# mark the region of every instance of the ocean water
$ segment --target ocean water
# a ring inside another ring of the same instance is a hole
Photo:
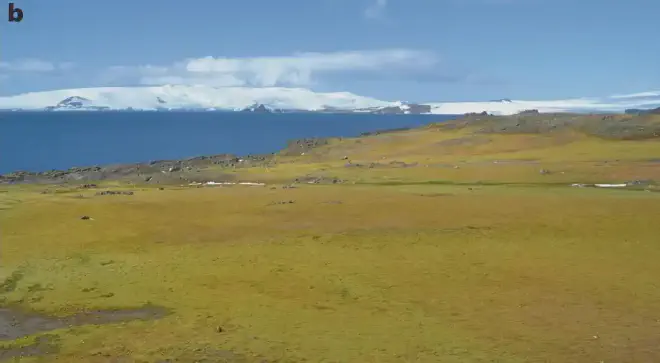
[[[288,140],[311,137],[345,137],[356,136],[363,132],[404,127],[414,127],[450,119],[452,115],[399,115],[298,113],[292,114],[264,114],[224,112],[8,112],[0,114],[0,174],[21,170],[30,171],[44,171],[52,169],[67,169],[71,167],[139,162],[167,159],[176,159],[206,155],[228,153],[240,155],[272,153],[284,148]]]

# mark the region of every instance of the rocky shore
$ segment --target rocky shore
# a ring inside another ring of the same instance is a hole
[[[99,181],[120,181],[134,183],[159,184],[206,182],[210,178],[216,181],[232,181],[234,176],[227,172],[232,169],[272,165],[276,154],[267,154],[240,156],[232,154],[220,154],[208,156],[202,156],[177,160],[157,160],[148,162],[117,164],[102,166],[75,167],[65,170],[54,170],[38,172],[22,171],[16,171],[0,176],[0,184],[55,184],[77,182],[85,183]],[[299,155],[310,149],[329,143],[327,138],[308,138],[290,141],[285,148],[279,154],[285,156]]]
[[[179,160],[160,160],[141,163],[119,164],[103,166],[76,167],[65,170],[54,170],[38,172],[17,171],[0,176],[0,184],[32,183],[37,184],[102,181],[113,180],[137,183],[152,183],[156,184],[178,182],[182,181],[191,182],[207,180],[201,175],[203,171],[215,166],[220,170],[232,168],[253,166],[267,163],[274,155],[253,155],[242,157],[230,154],[209,155]],[[225,180],[232,179],[226,176]]]

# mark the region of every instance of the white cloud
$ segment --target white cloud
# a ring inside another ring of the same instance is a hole
[[[326,53],[298,53],[288,56],[230,58],[224,57],[209,57],[189,59],[167,66],[111,67],[104,76],[105,81],[133,79],[144,85],[179,84],[199,84],[218,87],[225,86],[255,86],[259,87],[280,86],[309,86],[314,84],[318,77],[349,72],[354,73],[386,75],[391,72],[419,72],[425,70],[431,71],[438,65],[439,59],[433,54],[428,52],[404,49],[387,49],[385,50],[353,51]]]
[[[387,7],[388,1],[389,0],[373,0],[374,2],[368,7],[367,8],[364,13],[367,18],[379,18],[383,16]]]
[[[21,72],[52,72],[58,70],[69,70],[75,67],[74,63],[68,62],[58,63],[54,63],[37,59],[23,59],[7,62],[0,62],[0,71]]]
[[[644,92],[631,94],[618,95],[614,95],[609,98],[616,99],[628,99],[641,98],[660,97],[660,91],[652,91],[648,92]]]

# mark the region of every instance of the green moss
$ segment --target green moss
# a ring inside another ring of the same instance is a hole
[[[43,194],[35,187],[7,187],[0,195],[0,204],[12,200],[0,214],[5,297],[40,311],[63,315],[84,309],[140,306],[151,303],[171,308],[174,314],[158,321],[72,328],[59,332],[62,346],[60,352],[41,361],[102,362],[120,358],[148,362],[167,359],[224,361],[349,362],[539,362],[656,361],[660,360],[655,344],[660,296],[656,280],[660,274],[657,217],[660,213],[660,193],[570,188],[570,182],[600,182],[660,178],[657,165],[644,161],[658,156],[658,141],[609,141],[584,136],[494,135],[488,144],[469,146],[437,143],[470,135],[471,129],[440,131],[428,128],[351,140],[334,141],[303,156],[281,157],[273,168],[247,168],[236,171],[238,180],[259,180],[284,183],[305,175],[334,176],[347,180],[345,185],[300,185],[295,189],[244,186],[158,189],[141,186],[133,196],[73,198],[65,194]],[[346,168],[344,155],[354,162],[419,162],[418,167]],[[268,206],[281,200],[296,200],[293,204]],[[515,162],[521,159],[534,159],[537,163]]]

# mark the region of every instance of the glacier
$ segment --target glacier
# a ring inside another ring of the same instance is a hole
[[[542,113],[560,113],[564,112],[583,113],[594,113],[598,112],[611,113],[621,113],[628,109],[648,109],[660,107],[660,92],[650,92],[626,96],[613,96],[601,98],[582,98],[558,100],[535,101],[517,100],[507,100],[483,102],[463,102],[429,103],[431,107],[431,113],[438,114],[459,114],[484,111],[496,115],[512,115],[527,110],[537,110]]]
[[[188,110],[216,110],[237,111],[257,105],[263,105],[270,109],[307,111],[372,112],[379,110],[397,108],[403,113],[410,113],[412,103],[397,101],[386,101],[358,95],[348,92],[316,92],[303,88],[263,87],[256,88],[246,87],[213,87],[202,85],[165,85],[159,86],[79,88],[25,93],[16,95],[0,97],[0,109],[5,110]],[[543,113],[558,112],[576,112],[580,113],[601,112],[622,112],[627,109],[646,109],[660,107],[660,91],[596,98],[578,98],[558,100],[522,100],[502,99],[494,101],[474,102],[433,102],[415,105],[424,105],[429,114],[458,114],[487,112],[496,115],[509,115],[533,109]]]
[[[224,87],[218,88],[206,86],[167,85],[147,87],[108,87],[69,89],[27,93],[0,98],[0,109],[12,109],[35,110],[58,106],[60,102],[69,98],[85,100],[85,108],[94,107],[120,110],[127,109],[146,110],[169,109],[200,109],[237,110],[246,108],[256,104],[263,104],[273,108],[316,111],[331,108],[345,110],[387,106],[391,103],[346,92],[318,93],[307,89],[272,87],[259,88],[239,87]]]

